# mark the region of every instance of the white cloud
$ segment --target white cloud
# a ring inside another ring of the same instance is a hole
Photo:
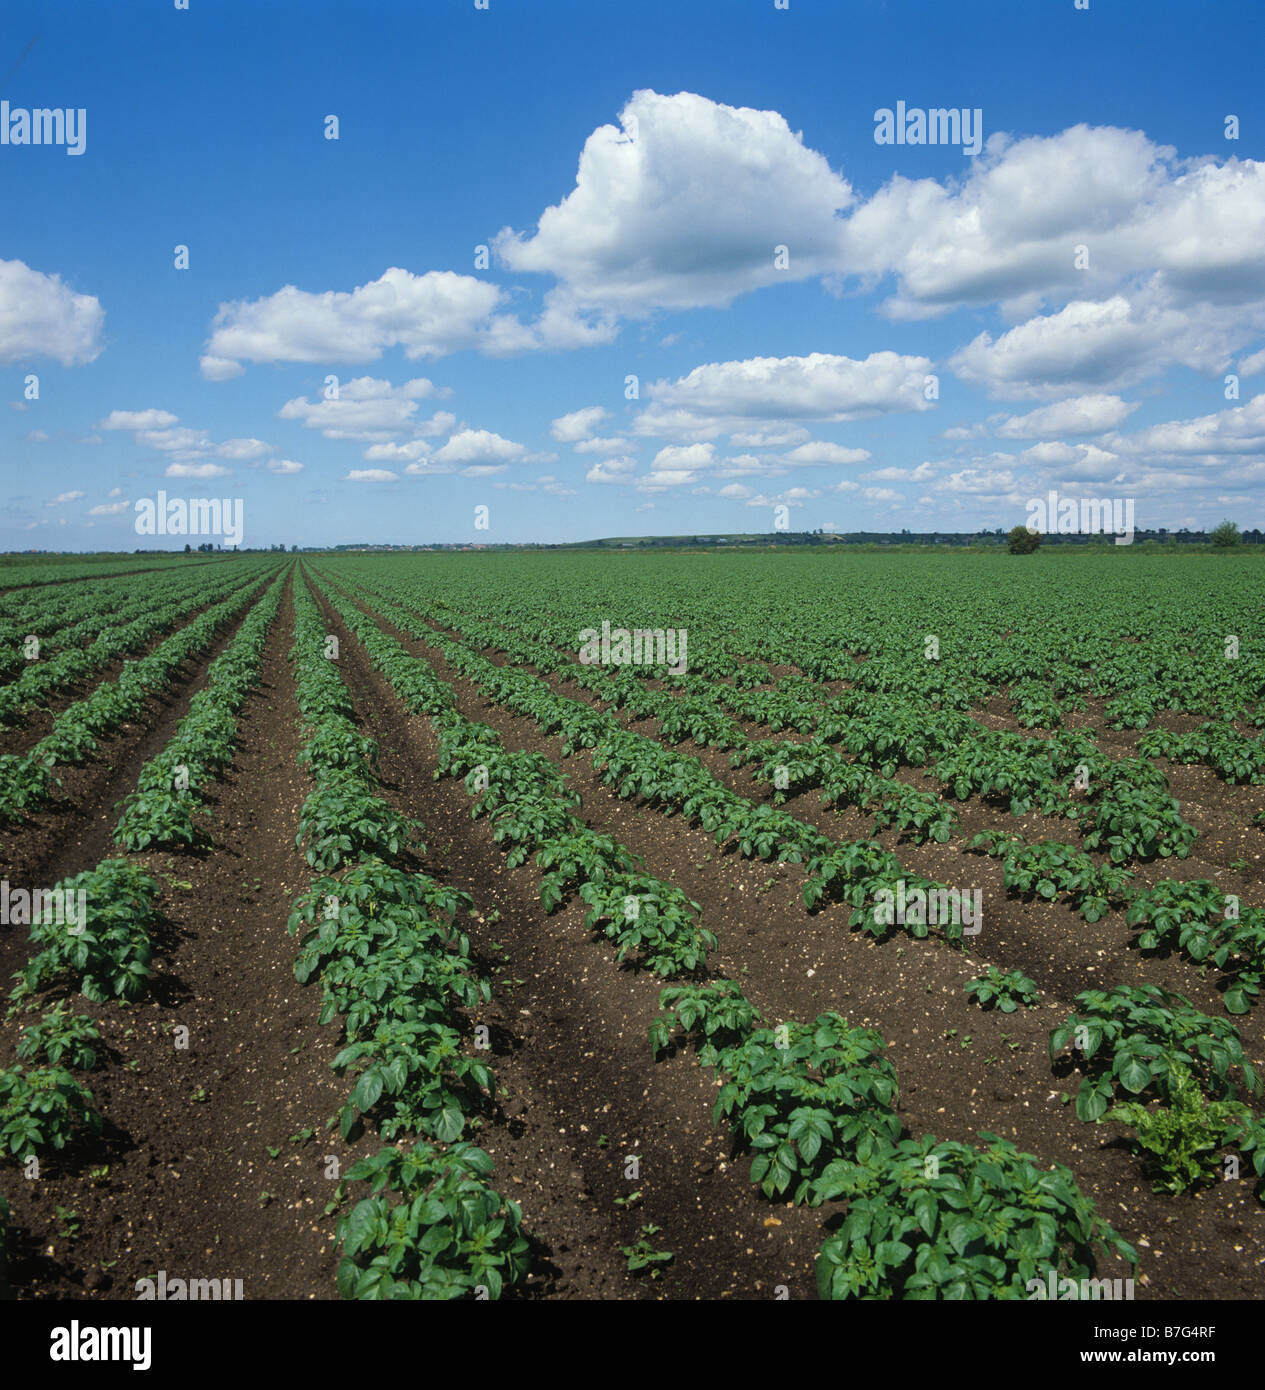
[[[433,454],[434,463],[467,468],[493,466],[502,467],[510,463],[549,461],[555,456],[530,453],[524,445],[507,439],[491,431],[479,429],[464,429],[456,433]]]
[[[403,444],[388,443],[372,445],[365,449],[363,456],[368,462],[415,462],[428,456],[432,447],[420,438]]]
[[[344,477],[343,481],[360,482],[390,482],[398,480],[398,474],[389,470],[381,469],[353,469]]]
[[[417,378],[393,387],[389,380],[359,377],[341,384],[337,398],[311,401],[301,396],[287,401],[278,412],[279,418],[300,421],[307,428],[319,429],[325,438],[355,440],[369,442],[390,440],[405,432],[422,434],[432,432],[416,420],[419,400],[446,394],[426,378]],[[455,422],[455,418],[442,412],[431,423],[438,432],[445,422]]]
[[[811,438],[810,431],[802,427],[775,427],[766,429],[742,430],[729,434],[731,446],[740,448],[771,449],[791,447],[807,441]]]
[[[167,429],[138,431],[135,436],[137,443],[161,451],[186,451],[203,449],[209,446],[210,442],[206,432],[185,427]]]
[[[279,475],[292,475],[303,471],[304,465],[296,461],[280,459],[270,459],[265,466],[269,472]]]
[[[1078,125],[1053,136],[1014,140],[998,132],[961,180],[907,179],[898,175],[848,219],[844,262],[851,273],[876,276],[891,272],[897,276],[898,292],[886,309],[896,317],[917,317],[962,303],[980,304],[1061,290],[1082,295],[1099,274],[1075,267],[1072,249],[1081,242],[1092,245],[1091,265],[1113,280],[1138,266],[1111,237],[1113,230],[1129,227],[1169,183],[1164,163],[1174,152],[1153,145],[1141,132]]]
[[[1255,353],[1240,359],[1238,363],[1238,375],[1245,377],[1258,375],[1265,370],[1265,348]]]
[[[121,430],[136,431],[165,429],[178,424],[178,417],[170,412],[152,408],[138,411],[114,410],[104,419],[97,423],[95,428],[103,430]]]
[[[657,492],[694,483],[698,480],[698,475],[689,469],[662,470],[653,468],[651,472],[637,479],[636,485],[639,490],[646,492]]]
[[[457,417],[451,413],[443,410],[435,412],[429,419],[415,422],[414,429],[419,437],[434,437],[450,433],[457,423]]]
[[[202,374],[207,380],[218,381],[229,380],[244,374],[245,368],[238,362],[221,357],[205,354],[199,360],[199,367]]]
[[[1117,395],[1103,394],[1090,394],[1070,398],[1051,405],[1038,408],[1024,415],[1003,418],[995,427],[994,432],[998,437],[1020,439],[1056,435],[1096,435],[1119,427],[1138,406],[1140,402],[1127,402]]]
[[[586,481],[592,483],[607,484],[626,483],[631,482],[637,465],[636,460],[629,456],[620,456],[606,459],[594,465],[586,472]]]
[[[1107,480],[1117,473],[1119,465],[1119,455],[1091,444],[1072,445],[1059,441],[1048,441],[1031,446],[1018,456],[1018,462],[1036,467],[1056,481],[1079,480]]]
[[[894,179],[847,220],[843,261],[847,272],[875,278],[890,272],[897,277],[897,293],[885,308],[896,317],[921,317],[960,304],[1008,303],[1027,315],[1045,298],[1082,299],[1104,296],[1132,281],[1154,276],[1155,286],[1178,308],[1198,302],[1246,305],[1265,294],[1265,164],[1236,158],[1179,160],[1173,148],[1156,144],[1140,131],[1080,124],[1055,134],[1018,139],[995,133],[963,179]],[[1088,249],[1088,263],[1073,256],[1078,245]]]
[[[962,493],[985,497],[1007,497],[1017,484],[1014,474],[1010,469],[982,468],[971,467],[952,473],[934,487],[937,492]]]
[[[1075,300],[1054,314],[1034,317],[996,338],[985,331],[951,357],[949,365],[963,381],[985,388],[994,396],[1043,397],[1063,395],[1070,390],[1133,385],[1175,364],[1206,372],[1223,372],[1231,360],[1232,327],[1219,316],[1209,315],[1196,332],[1190,316],[1148,301],[1117,295],[1102,302]]]
[[[609,416],[609,412],[602,406],[593,406],[564,415],[553,420],[551,424],[551,435],[555,440],[565,443],[574,443],[591,438],[600,424]]]
[[[124,500],[114,503],[97,505],[89,509],[89,516],[102,516],[117,515],[128,511],[132,505],[129,501]]]
[[[0,365],[48,357],[66,366],[93,361],[100,354],[104,312],[97,298],[73,292],[56,274],[50,275],[33,270],[20,260],[0,261]]]
[[[85,496],[85,492],[76,490],[61,493],[56,497],[45,503],[45,507],[53,507],[81,499]]]
[[[230,476],[231,470],[211,463],[200,464],[178,463],[172,462],[165,471],[165,476],[181,478],[202,479],[220,478]]]
[[[500,322],[494,314],[505,293],[488,281],[448,271],[429,271],[420,276],[394,266],[376,280],[349,291],[304,292],[291,284],[261,299],[220,304],[202,362],[203,375],[222,380],[241,362],[361,362],[375,360],[391,347],[401,347],[409,359],[436,357],[471,347],[496,348],[498,325],[504,342],[514,321]]]
[[[715,462],[715,446],[710,443],[697,443],[684,446],[665,446],[658,451],[651,464],[652,470],[691,470],[701,468],[710,468]]]
[[[936,470],[930,463],[925,461],[913,469],[891,466],[869,471],[862,475],[865,479],[883,482],[895,481],[924,482],[936,476]]]
[[[792,488],[782,493],[770,496],[762,494],[751,496],[744,504],[749,507],[758,508],[779,506],[802,507],[809,500],[820,496],[820,491],[801,488]]]
[[[1169,455],[1214,455],[1265,453],[1265,394],[1260,394],[1241,406],[1191,419],[1167,422],[1125,435],[1111,435],[1108,441],[1113,449],[1134,454]]]
[[[823,441],[815,441],[801,445],[782,456],[783,462],[796,466],[848,465],[861,463],[871,458],[870,451],[859,448],[850,448]]]
[[[239,438],[225,441],[214,448],[216,455],[222,458],[239,461],[255,460],[265,456],[272,452],[272,446],[256,438]]]
[[[623,436],[597,436],[575,443],[573,447],[577,454],[589,454],[604,453],[609,454],[626,452],[640,447]]]
[[[634,93],[620,114],[621,129],[605,124],[590,134],[582,151],[574,189],[557,205],[544,210],[533,236],[503,229],[494,242],[496,253],[513,270],[550,274],[560,283],[546,298],[565,323],[586,311],[641,317],[658,307],[726,306],[742,292],[826,273],[837,268],[844,230],[837,214],[852,203],[851,187],[820,154],[808,148],[779,113],[727,106],[685,91],[669,97],[644,89]],[[774,247],[790,247],[787,268],[775,267]]]
[[[931,367],[930,359],[882,351],[861,360],[821,353],[801,357],[761,358],[705,364],[674,382],[659,381],[649,387],[650,402],[635,424],[638,434],[703,439],[733,433],[757,423],[808,420],[838,422],[898,411],[920,411],[932,408],[924,396],[925,378]]]

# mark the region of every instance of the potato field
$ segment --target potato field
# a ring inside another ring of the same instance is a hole
[[[17,1299],[150,1299],[196,1279],[203,1297],[262,1299],[1016,1299],[1090,1296],[1101,1279],[1141,1300],[1259,1298],[1265,1231],[1265,1003],[1265,569],[1250,554],[1055,548],[1028,557],[968,550],[888,554],[836,548],[791,551],[245,554],[10,566],[0,572],[0,952],[8,1001],[0,1029],[0,1280]]]

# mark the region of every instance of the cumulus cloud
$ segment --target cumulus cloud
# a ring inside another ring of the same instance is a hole
[[[948,365],[962,380],[987,390],[992,395],[1012,398],[1061,396],[1073,388],[1095,393],[1096,388],[1131,386],[1172,365],[1182,365],[1206,373],[1225,371],[1232,357],[1233,326],[1210,314],[1195,333],[1190,316],[1155,303],[1116,295],[1104,301],[1075,300],[1054,314],[1033,317],[995,339],[986,331],[952,356]]]
[[[383,469],[354,469],[349,471],[343,480],[353,482],[369,482],[373,483],[398,481],[398,474],[392,471]]]
[[[1020,464],[1034,466],[1047,481],[1106,481],[1118,475],[1119,455],[1091,444],[1070,444],[1060,441],[1049,441],[1036,444],[1021,452],[1017,460]]]
[[[572,446],[577,454],[610,454],[621,453],[639,448],[637,444],[622,436],[596,436],[577,442]]]
[[[685,91],[669,97],[643,89],[633,94],[620,114],[620,127],[602,125],[588,137],[580,157],[575,187],[560,203],[545,210],[531,236],[504,228],[493,243],[498,256],[511,270],[552,275],[559,284],[547,298],[565,320],[585,311],[641,317],[655,309],[727,305],[739,294],[769,285],[827,273],[838,267],[843,229],[838,215],[854,201],[850,185],[775,112],[731,107]],[[775,265],[774,247],[790,248],[785,269]]]
[[[1080,124],[1053,135],[1018,139],[996,133],[962,180],[907,179],[897,176],[848,219],[843,259],[850,274],[895,276],[898,290],[886,308],[895,316],[918,317],[957,305],[1096,297],[1106,294],[1132,278],[1156,275],[1158,285],[1178,306],[1198,301],[1247,302],[1265,294],[1265,165],[1251,160],[1178,159],[1173,148],[1156,144],[1140,131]],[[1076,246],[1089,251],[1077,265]]]
[[[99,504],[89,509],[89,516],[104,516],[117,515],[128,511],[132,504],[126,500],[116,502],[105,504]]]
[[[431,271],[418,275],[394,266],[376,280],[349,291],[304,292],[291,284],[264,298],[223,303],[217,311],[201,366],[204,375],[221,380],[243,362],[360,362],[377,360],[387,348],[400,347],[410,359],[440,356],[480,345],[496,322],[495,310],[505,293],[487,281],[449,271]]]
[[[159,409],[148,409],[138,411],[114,410],[94,427],[103,430],[121,430],[136,431],[165,429],[178,424],[178,417],[170,412]]]
[[[1197,455],[1208,456],[1265,453],[1265,394],[1259,394],[1242,406],[1190,419],[1167,422],[1125,435],[1114,434],[1108,439],[1112,448],[1126,453],[1162,456]]]
[[[821,353],[800,357],[760,358],[705,364],[675,381],[658,381],[649,387],[650,404],[637,416],[636,431],[643,435],[664,435],[703,440],[748,429],[760,422],[814,421],[839,422],[899,411],[920,411],[932,408],[924,396],[925,379],[931,369],[931,360],[881,350],[862,360]]]
[[[278,459],[269,459],[265,466],[269,472],[278,475],[292,475],[303,471],[304,464],[292,460]]]
[[[215,447],[215,453],[222,458],[238,461],[248,461],[260,459],[272,452],[272,446],[256,438],[239,438],[225,441]]]
[[[480,429],[464,429],[452,435],[450,439],[433,454],[436,464],[467,468],[495,466],[499,468],[512,463],[548,461],[553,455],[532,454],[524,445],[507,439],[491,431]]]
[[[432,447],[420,438],[401,444],[391,443],[375,444],[365,449],[363,456],[368,462],[415,462],[428,456]]]
[[[843,259],[849,272],[865,275],[895,274],[898,292],[886,307],[894,317],[919,317],[962,303],[981,304],[1061,291],[1081,294],[1100,277],[1104,283],[1136,268],[1137,257],[1110,239],[1112,232],[1133,226],[1169,186],[1172,150],[1155,146],[1140,132],[1079,125],[1052,136],[1014,140],[1000,133],[991,137],[963,180],[908,179],[897,175],[848,219]],[[1091,242],[1090,272],[1074,266],[1073,247]]]
[[[219,465],[208,463],[198,464],[173,462],[165,469],[165,476],[178,478],[201,479],[211,479],[229,476],[232,471]]]
[[[446,423],[450,429],[456,418],[444,412],[439,412],[429,424],[417,421],[418,401],[448,394],[425,378],[417,378],[393,387],[390,381],[365,376],[342,383],[336,399],[296,397],[286,402],[278,413],[280,419],[298,420],[307,428],[319,429],[325,438],[384,443],[406,432],[419,434],[442,432]]]
[[[43,274],[19,260],[0,260],[0,364],[9,364],[47,357],[67,366],[93,361],[101,353],[104,312],[97,297],[73,292],[56,274]]]
[[[574,443],[589,439],[595,434],[598,427],[610,414],[607,410],[600,406],[593,406],[564,415],[553,420],[551,424],[551,435],[555,440],[565,443]]]
[[[1019,439],[1058,435],[1064,436],[1095,435],[1117,428],[1138,408],[1139,403],[1125,401],[1119,395],[1091,394],[1074,397],[1036,409],[1023,415],[1002,418],[995,424],[994,432],[998,437]]]
[[[1006,468],[970,467],[951,473],[934,487],[937,492],[961,493],[988,498],[1005,498],[1011,495],[1016,485],[1016,478],[1013,470]]]
[[[618,456],[605,459],[593,465],[586,473],[586,482],[602,484],[619,484],[632,482],[637,465],[636,460],[630,456]]]
[[[45,503],[45,507],[54,507],[78,500],[85,496],[84,491],[74,490],[62,493]]]
[[[767,449],[788,448],[810,440],[810,431],[802,427],[789,426],[740,430],[729,434],[730,442],[733,447],[755,449]]]
[[[820,496],[820,491],[801,487],[794,487],[779,494],[772,495],[758,494],[749,497],[744,505],[754,508],[759,508],[780,506],[801,507],[808,501]]]
[[[869,471],[862,475],[865,479],[886,482],[894,481],[925,482],[936,476],[936,469],[928,462],[924,462],[912,469],[895,466],[889,466]]]
[[[143,430],[136,433],[136,442],[147,447],[166,452],[189,451],[210,447],[210,439],[204,431],[185,427],[174,427],[169,429],[157,430]]]
[[[213,381],[220,381],[229,380],[244,374],[245,368],[238,362],[221,357],[205,354],[200,358],[199,365],[202,375],[207,379]]]
[[[872,456],[868,450],[860,448],[848,448],[837,444],[821,441],[815,441],[798,446],[782,456],[784,462],[796,466],[852,465],[864,462]]]
[[[660,449],[652,461],[652,470],[689,470],[711,467],[715,461],[715,446],[711,443],[696,443],[684,446],[666,446]]]

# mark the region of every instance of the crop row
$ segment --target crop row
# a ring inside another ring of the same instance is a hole
[[[650,1030],[656,1052],[663,1051],[678,1024],[694,1035],[701,1061],[714,1068],[721,1082],[715,1117],[727,1119],[737,1143],[753,1152],[751,1179],[768,1195],[817,1204],[847,1196],[849,1218],[824,1243],[818,1258],[818,1285],[823,1297],[1026,1297],[1028,1281],[1054,1270],[1058,1276],[1084,1277],[1094,1270],[1093,1246],[1115,1251],[1136,1264],[1136,1255],[1094,1211],[1066,1168],[1041,1169],[1036,1159],[990,1134],[984,1150],[934,1140],[904,1141],[895,1108],[897,1085],[882,1039],[874,1030],[852,1028],[836,1014],[823,1015],[813,1024],[787,1023],[757,1030],[758,1015],[731,980],[698,978],[705,961],[692,959],[641,961],[665,976],[693,975],[696,980],[664,989],[661,1018]],[[598,871],[608,882],[624,871],[619,848],[607,839],[600,856],[587,829],[589,863],[563,843],[560,831],[574,814],[561,778],[540,755],[500,755],[500,738],[454,713],[440,713],[432,719],[440,737],[439,773],[464,773],[478,815],[489,790],[503,782],[493,805],[524,804],[532,819],[513,813],[503,840],[515,865],[535,850],[546,904],[569,883],[549,884],[559,862],[581,882]],[[405,670],[417,664],[358,609],[329,594],[350,625],[375,633],[384,666]]]
[[[158,921],[159,884],[142,867],[124,859],[108,859],[57,884],[30,915],[30,938],[34,951],[9,997],[14,1011],[48,1010],[39,1021],[23,1028],[17,1047],[18,1062],[0,1072],[0,1144],[6,1157],[30,1164],[49,1151],[60,1151],[73,1137],[101,1132],[103,1118],[91,1107],[92,1094],[73,1073],[94,1068],[100,1033],[92,1016],[68,1013],[63,1001],[48,1009],[51,999],[76,993],[95,1003],[140,997],[150,977],[151,934]],[[208,671],[208,686],[195,696],[169,745],[141,771],[137,791],[126,798],[114,839],[130,850],[194,840],[191,821],[203,783],[232,759],[236,711],[257,680],[268,630],[276,615],[285,578],[279,576]]]
[[[852,1027],[836,1013],[822,1014],[811,1025],[791,1020],[768,1028],[733,980],[717,979],[664,989],[649,1037],[656,1057],[679,1038],[694,1045],[699,1063],[712,1068],[720,1085],[713,1118],[727,1121],[736,1146],[753,1154],[749,1176],[765,1195],[816,1206],[845,1200],[846,1213],[820,1247],[816,1264],[818,1291],[824,1299],[1021,1299],[1031,1297],[1031,1283],[1092,1277],[1098,1251],[1116,1253],[1136,1267],[1137,1254],[1097,1213],[1065,1165],[1049,1165],[985,1130],[983,1148],[934,1138],[904,1139],[896,1107],[899,1083],[881,1035],[873,1029]]]
[[[192,845],[196,837],[193,816],[202,810],[208,786],[232,760],[237,734],[236,715],[249,691],[259,682],[268,633],[276,617],[286,576],[280,575],[248,614],[224,652],[208,667],[207,684],[191,698],[189,708],[166,747],[140,770],[136,791],[126,796],[114,840],[132,852],[177,844]]]
[[[1225,1006],[1230,1013],[1245,1013],[1258,996],[1265,969],[1265,909],[1244,908],[1213,891],[1202,881],[1164,880],[1146,894],[1132,887],[1133,875],[1110,862],[1099,866],[1083,851],[1051,839],[1030,843],[1018,834],[987,831],[969,844],[1001,858],[1005,888],[1021,896],[1050,899],[1062,894],[1090,923],[1104,916],[1112,906],[1128,907],[1130,925],[1150,921],[1153,903],[1190,902],[1179,924],[1165,934],[1145,933],[1138,943],[1145,949],[1160,949],[1171,934],[1190,961],[1215,965],[1223,978]],[[447,658],[509,708],[535,718],[545,731],[560,733],[565,747],[594,746],[608,755],[604,773],[626,796],[631,788],[648,801],[668,799],[718,836],[735,839],[742,853],[796,860],[823,854],[822,839],[799,822],[726,818],[733,796],[696,763],[689,767],[653,742],[627,731],[623,740],[608,738],[619,727],[587,706],[567,701],[514,668],[498,667],[419,622],[403,606],[391,606],[396,621],[446,653]],[[893,826],[920,838],[947,839],[952,812],[934,797],[845,760],[828,744],[744,740],[730,764],[755,761],[755,777],[773,785],[775,802],[813,785],[822,788],[822,802],[876,805],[875,830]],[[811,874],[804,895],[810,906],[831,891],[839,891],[860,910],[867,894],[876,894],[885,868],[910,881],[898,862],[864,841],[829,853]],[[1051,760],[1085,758],[1093,747],[1077,735],[1056,735],[1049,753]],[[1108,762],[1120,780],[1147,764]],[[874,930],[883,924],[854,916],[854,922]],[[856,884],[858,868],[875,878]],[[1121,814],[1118,801],[1108,805],[1113,814]],[[671,699],[656,692],[644,692],[657,700]],[[1126,818],[1124,829],[1134,831],[1134,822]],[[940,887],[920,880],[923,889]]]
[[[1197,836],[1168,792],[1167,778],[1147,758],[1111,759],[1085,734],[1063,731],[1046,740],[988,729],[958,709],[926,705],[886,691],[875,693],[873,678],[833,698],[796,677],[792,691],[744,691],[694,675],[673,676],[660,668],[625,666],[613,677],[608,668],[579,666],[570,654],[496,625],[444,609],[429,614],[467,639],[573,681],[612,706],[625,708],[637,718],[656,718],[665,743],[689,741],[735,751],[734,762],[758,762],[767,780],[790,792],[823,785],[830,794],[822,800],[877,807],[875,830],[891,826],[944,841],[951,834],[956,817],[937,798],[897,782],[893,777],[899,766],[928,767],[959,801],[974,795],[1003,800],[1016,817],[1034,809],[1072,819],[1081,828],[1086,849],[1100,849],[1115,862],[1187,855]],[[725,712],[727,706],[754,720],[817,733],[812,743],[789,745],[781,740],[751,741]],[[1228,766],[1265,769],[1265,744],[1227,729],[1219,746]],[[649,689],[636,673],[665,675],[677,692]],[[851,756],[851,764],[834,750],[836,743]],[[775,708],[759,697],[777,695]]]
[[[29,1166],[81,1135],[100,1133],[104,1121],[91,1105],[94,1096],[73,1073],[95,1068],[100,1032],[91,1015],[68,1013],[64,1000],[49,1008],[50,1000],[77,992],[93,1003],[140,998],[151,975],[152,933],[159,920],[159,884],[141,866],[124,859],[110,859],[57,884],[30,915],[30,939],[35,950],[9,996],[14,1011],[48,1010],[39,1021],[22,1028],[15,1063],[0,1072],[0,1152]],[[198,808],[199,787],[232,758],[236,711],[257,680],[268,630],[276,615],[285,578],[279,576],[243,623],[229,646],[208,671],[208,686],[194,697],[168,746],[141,771],[137,791],[127,797],[115,833],[115,841],[134,851],[157,844],[192,843],[191,813]]]
[[[296,585],[293,666],[305,740],[300,756],[315,783],[302,811],[297,844],[305,845],[308,864],[323,871],[295,903],[289,926],[301,938],[294,971],[300,982],[319,981],[322,994],[321,1023],[342,1019],[342,1047],[331,1064],[338,1073],[356,1078],[338,1117],[344,1138],[355,1137],[370,1118],[382,1139],[421,1135],[408,1152],[388,1147],[350,1167],[334,1201],[342,1202],[349,1183],[367,1183],[368,1191],[337,1224],[342,1251],[337,1284],[344,1297],[451,1299],[482,1289],[493,1299],[527,1272],[527,1241],[521,1229],[521,1209],[490,1186],[491,1159],[463,1139],[469,1115],[481,1112],[496,1089],[492,1069],[463,1051],[459,1011],[488,1001],[489,987],[474,973],[468,939],[456,919],[473,908],[469,897],[405,866],[408,853],[424,854],[419,824],[399,817],[377,789],[376,743],[360,734],[318,610],[305,586]]]
[[[851,557],[778,557],[778,582],[764,586],[726,573],[723,556],[654,576],[623,565],[617,598],[612,597],[607,561],[532,559],[533,583],[522,583],[521,562],[494,560],[473,572],[453,566],[427,567],[427,605],[494,618],[513,630],[533,632],[562,650],[576,651],[579,631],[608,619],[615,629],[673,629],[688,613],[689,669],[710,680],[746,682],[748,666],[791,667],[812,677],[941,708],[969,710],[1010,686],[1012,705],[1080,707],[1088,697],[1108,701],[1107,721],[1117,727],[1144,727],[1148,711],[1176,709],[1220,719],[1265,723],[1265,636],[1258,604],[1224,589],[1220,568],[1174,573],[1157,565],[1142,599],[1114,582],[1105,586],[1090,564],[1057,574],[1059,622],[1051,624],[1046,609],[1029,604],[1023,578],[994,561],[980,561],[975,580],[946,587],[935,563],[917,567]],[[339,559],[338,570],[373,583],[396,568],[389,562]],[[875,563],[885,568],[882,584],[855,583],[857,571]],[[734,580],[742,584],[742,603],[734,605]],[[642,667],[641,674],[661,677],[663,668]],[[927,659],[930,638],[936,639],[937,659]],[[762,566],[744,556],[743,569]]]
[[[8,603],[0,620],[0,679],[8,679],[16,672],[23,670],[31,659],[47,659],[49,653],[77,648],[83,639],[107,626],[114,629],[191,589],[189,576],[164,576],[137,595],[135,583],[127,579],[103,580],[87,588],[64,586],[33,593],[25,604]],[[29,641],[33,636],[38,642],[38,658]]]
[[[68,645],[49,660],[25,661],[25,641],[32,633],[30,629],[4,648],[10,662],[21,661],[25,668],[17,679],[0,689],[0,724],[21,724],[29,711],[57,691],[82,683],[120,657],[129,656],[145,648],[155,637],[173,630],[190,613],[242,588],[256,579],[262,567],[253,565],[248,571],[213,572],[198,576],[191,586],[188,575],[173,576],[130,603],[116,609],[109,624],[103,627],[99,614],[85,620],[86,630],[100,632],[93,642],[83,647]]]
[[[557,694],[545,681],[512,667],[501,666],[419,622],[402,606],[378,599],[392,620],[444,654],[451,665],[504,707],[535,720],[542,731],[560,736],[565,755],[582,748],[589,750],[595,773],[622,798],[637,797],[668,814],[678,814],[712,834],[717,844],[733,844],[742,857],[806,864],[805,902],[810,908],[826,897],[846,901],[854,908],[850,923],[882,937],[893,927],[876,911],[881,890],[891,891],[902,878],[908,889],[952,891],[904,868],[899,859],[874,841],[840,843],[779,808],[755,803],[731,791],[698,761],[621,726],[611,715]],[[946,938],[960,938],[961,923],[944,923]],[[926,936],[928,923],[908,923],[914,935]]]
[[[576,813],[581,799],[544,755],[505,750],[497,732],[446,707],[431,718],[439,741],[436,776],[459,777],[476,797],[471,814],[488,818],[494,837],[513,868],[533,854],[546,875],[541,886],[542,905],[552,913],[573,893],[588,905],[587,925],[600,928],[618,945],[620,960],[632,953],[648,968],[664,976],[701,967],[715,939],[699,922],[699,906],[677,888],[645,872],[641,860],[611,838],[592,831]],[[335,592],[326,590],[326,597],[363,642],[370,657],[406,705],[418,712],[428,712],[440,700],[429,692],[432,685],[442,685],[426,663],[410,656],[370,618]]]
[[[167,687],[184,660],[212,645],[221,627],[251,602],[259,586],[254,582],[199,615],[143,658],[127,662],[116,679],[102,682],[91,695],[65,709],[55,721],[52,730],[25,755],[0,754],[0,821],[18,819],[22,813],[47,803],[57,782],[49,770],[58,764],[78,764],[96,750],[98,739],[141,711],[150,695]]]

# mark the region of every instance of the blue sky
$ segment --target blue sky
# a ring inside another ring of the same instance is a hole
[[[610,0],[436,0],[348,5],[120,2],[9,6],[0,22],[0,98],[15,112],[43,107],[87,111],[84,148],[0,142],[0,365],[5,549],[133,549],[137,538],[135,502],[157,496],[242,498],[246,544],[570,540],[612,534],[792,529],[964,530],[1023,522],[1028,499],[1047,495],[1135,498],[1136,526],[1261,525],[1265,468],[1265,164],[1260,69],[1265,10],[1226,3],[956,3],[688,0],[622,6]],[[876,110],[979,110],[983,145],[876,143]]]

